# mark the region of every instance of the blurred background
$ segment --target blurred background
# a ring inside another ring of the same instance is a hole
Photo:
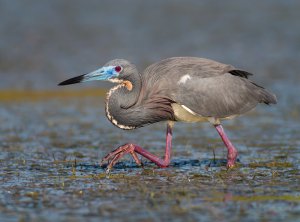
[[[0,7],[1,22],[0,27],[1,36],[0,45],[0,60],[1,88],[37,89],[56,88],[57,82],[74,75],[93,70],[114,58],[125,58],[138,65],[141,70],[150,64],[164,58],[175,56],[192,56],[205,57],[231,64],[254,73],[256,79],[270,85],[292,83],[300,80],[299,74],[300,48],[299,14],[300,4],[298,0],[274,1],[231,1],[221,2],[216,0],[208,1],[197,1],[193,0],[181,1],[176,0],[156,1],[147,1],[130,0],[116,1],[104,0],[100,1],[92,0],[87,3],[79,0],[69,1],[54,0],[50,1],[6,1],[0,0]]]
[[[24,1],[0,0],[0,195],[0,221],[74,221],[106,219],[136,221],[155,221],[185,218],[191,221],[208,220],[227,221],[244,219],[250,221],[295,221],[299,218],[300,206],[299,192],[300,168],[300,88],[300,0],[256,0],[248,1],[232,0],[228,1],[208,0],[153,0],[149,1],[133,0],[54,0],[48,1],[28,0]],[[96,82],[58,88],[58,83],[68,78],[92,71],[114,58],[123,58],[135,63],[141,72],[147,65],[172,56],[194,56],[208,58],[229,64],[254,74],[251,79],[275,93],[278,98],[278,104],[270,107],[261,105],[255,110],[244,116],[224,123],[230,137],[239,149],[241,167],[229,172],[225,171],[224,162],[226,151],[216,132],[209,124],[176,124],[174,131],[174,149],[172,166],[167,169],[158,169],[149,163],[144,169],[136,167],[128,156],[114,170],[114,177],[107,179],[102,168],[98,164],[99,160],[114,148],[129,141],[137,143],[155,154],[163,155],[165,123],[161,123],[130,132],[117,129],[105,117],[103,103],[105,92],[111,84]],[[221,160],[221,166],[211,161],[214,155]]]

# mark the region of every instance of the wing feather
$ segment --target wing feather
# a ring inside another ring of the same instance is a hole
[[[224,64],[208,59],[193,57],[175,57],[166,59],[147,67],[141,75],[143,88],[142,87],[138,104],[153,104],[153,99],[163,95],[166,101],[173,101],[190,109],[194,112],[204,117],[225,118],[234,115],[238,115],[246,112],[252,109],[259,103],[264,103],[269,104],[277,101],[275,96],[262,87],[250,81],[247,77],[253,74],[239,70],[230,65]],[[184,76],[189,77],[181,81]]]
[[[247,79],[227,73],[223,75],[215,77],[202,79],[192,79],[185,84],[179,87],[174,100],[180,104],[186,106],[199,115],[207,117],[224,118],[234,115],[238,115],[246,112],[254,108],[259,103],[276,103],[276,97],[272,94],[263,88],[258,86]]]

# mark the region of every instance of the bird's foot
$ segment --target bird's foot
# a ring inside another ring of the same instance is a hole
[[[133,144],[126,144],[119,147],[113,151],[111,152],[103,158],[100,164],[101,166],[107,161],[108,163],[106,171],[107,174],[109,174],[114,165],[126,154],[131,154],[137,165],[141,166],[142,164],[137,155],[135,151],[135,145]]]
[[[227,160],[227,168],[229,169],[234,167],[235,165],[238,153],[236,149],[234,147],[233,149],[229,149],[228,151]]]

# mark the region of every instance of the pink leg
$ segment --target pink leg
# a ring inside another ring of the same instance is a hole
[[[172,146],[172,127],[170,123],[167,124],[166,140],[166,144],[165,155],[164,159],[162,159],[154,155],[140,147],[134,144],[126,144],[117,148],[117,149],[113,151],[103,158],[101,162],[101,165],[103,165],[103,162],[108,161],[107,172],[108,173],[112,168],[118,161],[118,160],[126,154],[131,154],[133,158],[138,165],[142,165],[136,154],[137,153],[143,156],[153,162],[160,167],[168,167],[170,163],[171,154]]]
[[[238,152],[226,135],[224,130],[222,126],[220,125],[215,125],[215,127],[222,139],[224,143],[227,148],[228,152],[227,157],[227,167],[230,168],[234,167],[238,153]]]

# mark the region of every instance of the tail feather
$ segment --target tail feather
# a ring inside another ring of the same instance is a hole
[[[277,99],[276,95],[270,92],[264,88],[256,84],[253,84],[259,89],[258,92],[260,103],[264,103],[268,105],[273,104],[277,104]]]
[[[277,100],[276,95],[268,91],[263,87],[251,81],[250,81],[255,88],[256,94],[255,92],[256,96],[254,97],[258,98],[258,99],[260,103],[264,103],[268,105],[273,104],[277,104]],[[250,76],[254,74],[241,70],[236,69],[229,71],[230,74],[241,77],[245,79],[248,79],[249,75]]]

